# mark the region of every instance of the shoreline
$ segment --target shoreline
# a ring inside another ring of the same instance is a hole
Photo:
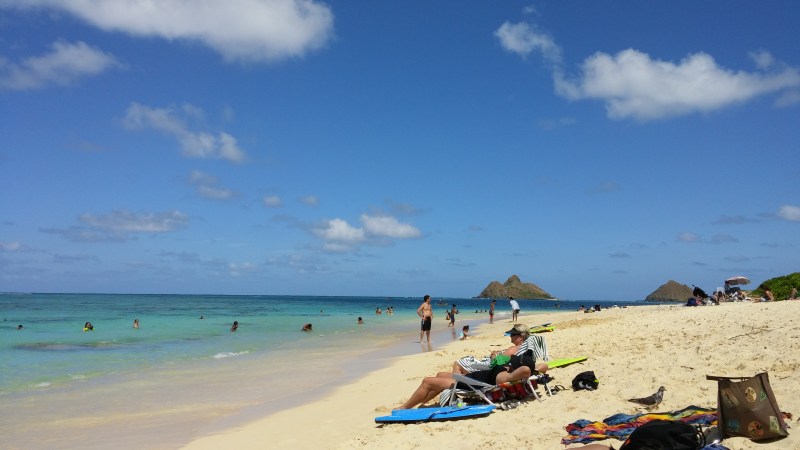
[[[780,302],[764,304],[738,303],[692,308],[675,305],[644,305],[640,307],[607,309],[592,314],[564,311],[522,315],[519,322],[532,326],[545,321],[555,323],[556,331],[545,334],[552,358],[589,355],[587,362],[549,371],[556,380],[552,383],[567,386],[577,373],[593,369],[601,382],[598,391],[563,391],[540,402],[531,399],[512,411],[496,411],[486,418],[459,421],[377,426],[373,417],[389,413],[409,396],[422,377],[449,370],[454,360],[469,353],[478,356],[509,345],[502,333],[513,325],[507,318],[496,319],[494,324],[482,323],[473,330],[476,335],[465,341],[452,341],[433,351],[391,358],[389,365],[369,372],[315,400],[217,433],[201,436],[182,448],[194,450],[231,447],[259,449],[267,446],[275,448],[421,448],[420,436],[464,443],[464,448],[525,446],[540,449],[564,449],[559,440],[566,435],[565,425],[579,419],[599,420],[619,412],[633,414],[644,411],[624,399],[649,394],[660,385],[668,387],[660,412],[677,410],[690,405],[716,408],[716,382],[707,381],[704,376],[749,376],[767,370],[781,410],[800,413],[800,383],[792,378],[800,363],[800,302]],[[800,448],[800,436],[791,434],[785,440],[757,444],[744,438],[727,438],[724,444],[733,450]],[[520,423],[536,424],[535,432],[521,432]],[[619,446],[620,442],[613,439],[600,442]]]

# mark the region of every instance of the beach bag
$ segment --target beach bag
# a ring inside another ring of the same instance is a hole
[[[619,450],[699,450],[705,446],[705,440],[702,432],[693,426],[680,421],[658,420],[652,420],[636,428],[621,446]]]
[[[727,377],[707,376],[706,379],[718,381],[718,426],[723,437],[741,436],[756,441],[788,436],[787,428],[773,392],[769,383],[768,374],[764,372],[751,377]]]
[[[587,371],[579,374],[572,380],[572,386],[574,390],[581,390],[583,389],[592,391],[598,388],[599,382],[596,377],[593,371]]]

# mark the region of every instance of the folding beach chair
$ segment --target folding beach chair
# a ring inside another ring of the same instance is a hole
[[[452,388],[445,390],[440,396],[440,405],[445,406],[450,406],[456,403],[458,398],[468,400],[476,400],[485,402],[490,405],[511,400],[523,400],[531,396],[540,401],[542,400],[541,396],[537,393],[536,388],[541,375],[534,375],[524,380],[519,380],[502,383],[495,385],[486,383],[458,374],[452,374],[455,382]],[[466,389],[459,388],[457,383],[461,383],[467,387]]]

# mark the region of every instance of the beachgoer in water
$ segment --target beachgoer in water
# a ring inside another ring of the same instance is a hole
[[[494,315],[495,311],[495,306],[496,300],[493,299],[491,302],[489,310],[489,323],[492,324],[493,322]]]
[[[448,325],[448,327],[454,327],[456,312],[457,314],[456,304],[453,304],[449,314],[450,314],[450,321]]]
[[[17,329],[20,330],[24,329],[23,328],[23,325],[21,324],[19,324]]]
[[[93,324],[92,326],[91,322],[86,322],[83,329],[84,333],[86,331],[93,331]]]
[[[202,320],[203,318],[204,320],[204,316],[202,315],[198,318]]]
[[[465,340],[468,338],[469,326],[470,325],[466,325],[462,327],[462,331],[459,337],[459,340]]]
[[[133,323],[133,327],[134,329],[138,329],[140,324],[139,323],[139,319],[134,319]]]
[[[382,312],[380,308],[376,308],[375,314],[378,315],[382,314]]]
[[[238,321],[234,321],[232,327],[230,328],[230,332],[236,332],[239,326]]]
[[[305,323],[301,329],[301,331],[307,331],[305,332],[312,331],[312,324],[310,323]]]
[[[362,317],[358,317],[357,323],[359,324],[357,325],[362,325],[364,323]]]
[[[420,306],[417,311],[418,316],[422,319],[421,326],[420,338],[420,342],[422,342],[423,333],[427,335],[427,342],[430,342],[430,333],[432,321],[432,308],[430,304],[430,295],[425,295],[423,302]]]

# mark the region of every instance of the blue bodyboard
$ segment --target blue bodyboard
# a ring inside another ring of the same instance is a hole
[[[454,420],[479,417],[485,416],[489,414],[495,409],[495,405],[470,405],[468,406],[457,406],[435,407],[393,410],[391,415],[376,417],[375,423],[407,423]]]

